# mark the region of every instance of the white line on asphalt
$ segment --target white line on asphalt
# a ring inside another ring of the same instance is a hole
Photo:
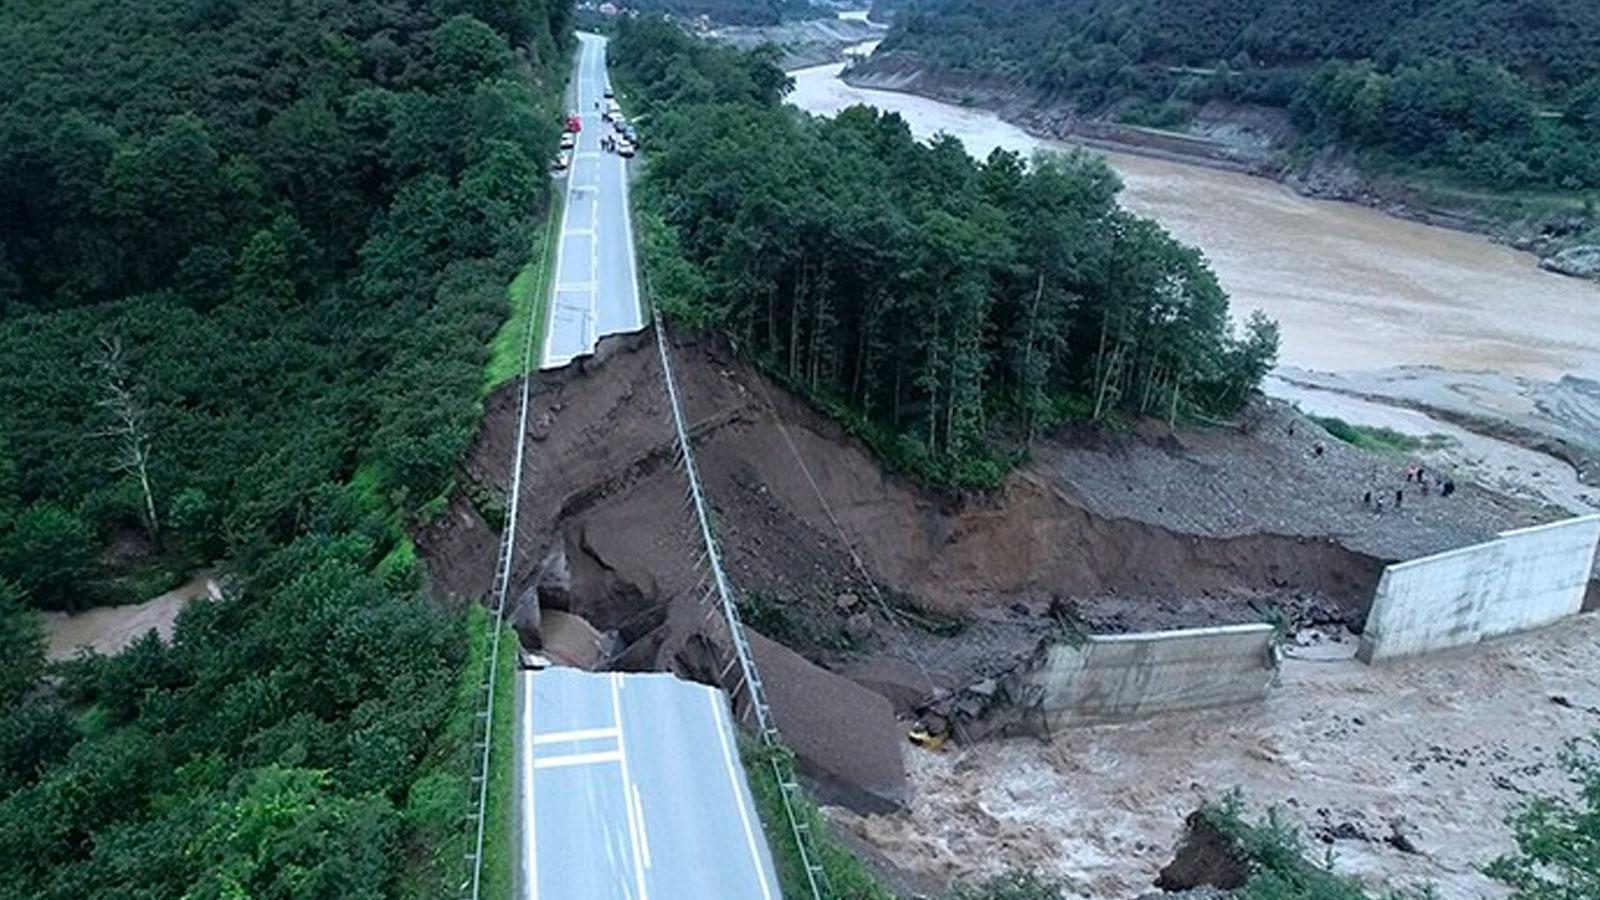
[[[614,737],[618,731],[615,727],[580,729],[540,734],[535,734],[533,738],[534,745],[538,746],[550,744],[608,738]]]
[[[594,290],[597,284],[594,280],[587,282],[579,282],[565,283],[557,286],[558,293],[586,293]]]
[[[622,754],[616,750],[543,757],[534,758],[534,768],[538,769],[572,767],[622,761]]]
[[[635,821],[631,811],[631,804],[627,803],[628,790],[632,783],[629,773],[620,697],[622,678],[620,674],[613,673],[611,677],[611,689],[614,720],[617,731],[618,753],[620,757],[621,775],[624,790],[625,810],[632,850],[636,884],[638,891],[638,900],[648,900],[643,867],[641,863],[641,853],[640,840]]]
[[[522,679],[523,695],[523,724],[524,728],[523,759],[522,813],[526,831],[526,839],[524,871],[525,893],[529,900],[538,900],[539,895],[534,786],[533,748],[534,740],[529,739],[533,731],[533,687],[531,675]]]
[[[640,318],[637,324],[643,326],[644,314],[640,300],[636,267],[634,242],[631,224],[631,207],[629,198],[628,174],[626,161],[619,155],[618,160],[621,170],[621,178],[623,205],[623,215],[626,256],[628,264],[629,280],[632,290],[635,309]]]
[[[631,786],[632,803],[641,836],[640,841],[643,854],[643,866],[648,869],[652,867],[651,855],[649,847],[648,830],[645,821],[642,805],[642,799],[636,783]]]
[[[725,712],[722,702],[722,696],[719,692],[707,690],[706,694],[712,708],[713,726],[719,736],[725,764],[745,835],[748,850],[765,900],[772,900],[773,894],[767,879],[766,869],[762,862],[750,821],[745,796],[741,790],[740,778],[730,748],[724,721]]]
[[[599,240],[592,239],[588,242],[590,247],[590,270],[594,281],[590,291],[589,333],[587,345],[592,351],[598,341],[598,287],[600,275],[598,252]],[[593,206],[590,219],[598,230],[600,214],[600,198],[598,192],[593,199]]]

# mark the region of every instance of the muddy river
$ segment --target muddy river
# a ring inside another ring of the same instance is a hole
[[[1344,372],[1414,364],[1496,372],[1547,380],[1570,374],[1600,377],[1600,285],[1543,272],[1532,257],[1475,236],[1398,220],[1358,205],[1307,199],[1270,180],[1130,155],[1106,154],[1127,185],[1122,199],[1129,208],[1158,220],[1178,238],[1202,249],[1232,297],[1237,318],[1259,308],[1280,321],[1283,331],[1282,363],[1307,369]],[[1064,145],[1035,138],[991,114],[904,94],[854,88],[839,80],[840,64],[797,70],[792,104],[826,116],[859,102],[900,113],[919,137],[945,132],[957,137],[977,156],[1000,146],[1025,153]]]

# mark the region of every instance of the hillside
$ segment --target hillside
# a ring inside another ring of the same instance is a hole
[[[1274,108],[1292,114],[1293,134],[1279,136],[1282,149],[1334,148],[1358,151],[1366,168],[1441,176],[1501,191],[1587,191],[1600,189],[1600,6],[1531,0],[1361,0],[1357,2],[1252,0],[915,0],[901,5],[882,52],[946,72],[1019,83],[1041,104],[1067,106],[1082,116],[1175,130],[1188,127],[1208,103]]]
[[[471,721],[484,621],[429,602],[406,531],[443,491],[477,427],[490,339],[509,316],[506,287],[542,227],[572,12],[566,0],[305,0],[288,4],[227,0],[22,0],[0,13],[0,395],[0,637],[6,671],[0,705],[0,897],[441,897],[460,877]],[[88,656],[45,672],[35,609],[74,609],[153,596],[211,560],[226,567],[224,598],[191,605],[178,619],[170,646],[150,636],[115,658]],[[465,671],[467,719],[456,721]]]
[[[1271,365],[1277,351],[1277,325],[1261,316],[1235,323],[1226,296],[1199,253],[1116,205],[1117,177],[1099,160],[1078,153],[1030,164],[1014,153],[975,162],[954,139],[919,144],[903,120],[861,106],[828,121],[802,117],[780,102],[791,82],[762,56],[694,40],[666,22],[642,19],[619,30],[617,82],[647,117],[651,165],[640,185],[645,254],[664,311],[683,324],[726,335],[796,389],[831,411],[891,462],[927,480],[958,488],[993,487],[1039,432],[1071,419],[1103,420],[1118,413],[1222,417],[1235,413]]]

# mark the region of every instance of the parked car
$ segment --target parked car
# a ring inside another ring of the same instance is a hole
[[[563,150],[569,150],[574,148],[576,143],[576,139],[574,134],[570,132],[564,132],[560,139],[560,148]]]
[[[624,138],[619,138],[617,142],[617,153],[624,158],[629,158],[634,156],[636,151],[634,146],[631,142]]]

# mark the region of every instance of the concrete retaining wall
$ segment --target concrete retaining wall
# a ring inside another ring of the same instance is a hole
[[[1087,724],[1128,719],[1167,712],[1236,704],[1264,700],[1275,674],[1273,627],[1264,623],[1199,629],[1091,637],[1079,645],[1060,644],[1050,649],[1045,664],[1032,678],[1043,693],[1042,707],[1053,726]]]
[[[1581,611],[1600,534],[1600,516],[1589,516],[1503,533],[1493,541],[1389,566],[1380,579],[1357,655],[1366,662],[1466,645],[1552,623]]]

